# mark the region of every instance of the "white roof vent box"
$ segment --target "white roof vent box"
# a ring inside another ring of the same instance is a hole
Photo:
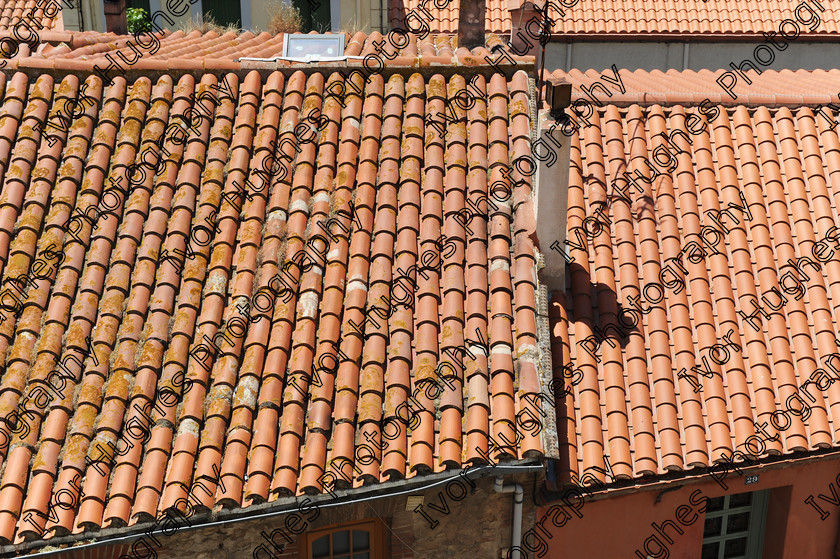
[[[284,38],[283,59],[307,62],[335,60],[344,58],[344,34],[286,34]]]

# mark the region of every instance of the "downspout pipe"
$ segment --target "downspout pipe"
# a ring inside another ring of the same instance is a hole
[[[508,556],[511,559],[521,559],[522,520],[523,514],[524,492],[523,488],[519,483],[504,485],[504,478],[500,476],[495,479],[494,490],[498,493],[514,493],[513,502],[513,516],[512,537],[511,550]]]

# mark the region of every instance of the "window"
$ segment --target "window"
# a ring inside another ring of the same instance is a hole
[[[305,550],[305,557],[309,559],[385,559],[384,549],[383,524],[377,519],[343,524],[309,532],[303,536],[301,548]]]
[[[315,60],[319,58],[331,58],[342,57],[344,54],[344,34],[291,34],[287,33],[284,37],[284,47],[283,52],[285,58],[302,59],[311,58]]]
[[[758,491],[758,492],[729,495],[709,499],[706,511],[703,538],[702,559],[761,559],[768,498],[768,491]]]

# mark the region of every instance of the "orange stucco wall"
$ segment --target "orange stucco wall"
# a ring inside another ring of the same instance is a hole
[[[568,520],[564,518],[563,500],[538,508],[534,530],[526,532],[523,544],[528,558],[539,557],[555,559],[590,558],[605,559],[646,557],[645,540],[654,535],[664,546],[651,539],[647,551],[657,559],[698,559],[701,550],[705,503],[703,498],[770,489],[763,559],[833,559],[840,519],[840,457],[804,465],[783,468],[750,470],[741,475],[732,470],[720,485],[706,475],[701,483],[688,483],[684,480],[650,490],[592,501],[588,497],[582,506],[570,495],[567,502],[579,508],[580,518],[568,507],[564,507]],[[822,521],[820,513],[805,501],[811,495],[828,516]],[[745,486],[745,475],[759,474],[759,482]],[[651,524],[658,524],[674,543],[669,543]],[[819,497],[820,493],[839,504],[835,505]],[[678,513],[684,522],[678,522]]]

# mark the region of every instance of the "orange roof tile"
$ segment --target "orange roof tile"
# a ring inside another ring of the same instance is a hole
[[[674,471],[704,473],[709,465],[736,452],[764,457],[835,447],[840,439],[840,377],[840,313],[840,245],[836,234],[840,204],[840,148],[835,111],[747,106],[707,112],[675,106],[619,107],[609,105],[592,116],[592,125],[572,135],[568,223],[571,265],[568,291],[554,293],[550,306],[555,377],[566,376],[569,395],[557,402],[563,467],[577,476],[588,473],[603,481],[606,456],[616,479],[632,479]]]
[[[735,97],[730,96],[716,81],[723,74],[724,70],[684,70],[652,71],[619,69],[619,75],[625,93],[620,92],[620,87],[604,81],[601,76],[605,74],[612,79],[614,75],[610,69],[603,72],[591,70],[583,72],[579,70],[546,72],[546,77],[562,78],[572,83],[572,99],[585,99],[592,104],[605,103],[623,107],[635,104],[646,106],[655,104],[692,106],[699,105],[706,100],[727,106],[750,105],[761,105],[769,107],[819,105],[835,102],[840,94],[840,70],[765,70],[760,74],[749,70],[746,75],[752,83],[748,84],[740,77],[731,90]],[[599,87],[593,90],[593,84],[599,81],[605,86],[609,96]],[[587,95],[584,89],[592,94]]]
[[[527,74],[480,76],[470,86],[477,99],[469,108],[458,104],[468,80],[463,74],[353,77],[342,94],[326,95],[345,78],[337,71],[217,77],[117,78],[104,89],[99,77],[0,75],[0,274],[4,290],[20,286],[19,306],[6,296],[0,328],[0,417],[28,409],[17,423],[0,422],[0,543],[16,543],[148,521],[167,508],[247,507],[283,496],[323,492],[343,475],[352,485],[411,477],[484,460],[483,455],[524,459],[556,453],[540,434],[516,424],[518,412],[541,416],[533,405],[541,385],[537,331],[536,260],[530,178],[509,170],[507,163],[528,153],[532,118]],[[489,185],[512,193],[487,203]],[[74,114],[71,126],[62,123],[60,114]],[[82,101],[70,102],[84,86]]]
[[[47,2],[36,0],[3,0],[0,4],[0,31],[13,30],[16,26],[20,26],[19,34],[24,37],[29,37],[28,27],[38,33],[42,30],[49,31],[63,31],[62,8],[67,6],[60,0],[51,0]]]
[[[613,35],[631,38],[640,34],[674,33],[711,36],[759,35],[763,32],[778,31],[780,23],[786,18],[794,18],[794,11],[801,0],[761,0],[737,4],[727,0],[625,0],[621,2],[610,0],[581,0],[562,3],[572,8],[563,8],[556,0],[551,3],[563,10],[565,16],[553,8],[548,9],[550,16],[555,22],[551,32],[557,36],[570,35],[596,35],[601,38]],[[391,0],[388,11],[392,27],[416,31],[425,25],[431,32],[457,33],[460,0],[443,0],[432,2],[421,0]],[[507,0],[486,0],[486,31],[503,34],[511,32],[511,18]],[[812,30],[803,28],[803,34],[823,35],[840,33],[840,6],[819,0],[826,12],[818,12],[822,22]],[[403,22],[407,15],[413,13],[409,23]],[[811,16],[803,13],[802,18],[807,22]],[[421,5],[425,5],[429,15],[424,14]]]
[[[261,68],[311,67],[314,63],[320,66],[337,67],[336,61],[309,63],[285,60],[269,62],[239,59],[270,59],[283,56],[284,34],[274,36],[264,32],[255,36],[251,31],[238,34],[194,31],[188,34],[180,30],[173,32],[166,31],[155,34],[158,44],[144,38],[141,45],[133,35],[116,35],[112,33],[84,32],[68,33],[66,37],[45,36],[53,42],[64,41],[56,45],[44,43],[31,55],[26,44],[20,46],[27,49],[14,57],[18,61],[10,68],[51,68],[93,72],[96,65],[103,69],[114,61],[126,70],[227,70]],[[378,71],[380,65],[410,67],[452,65],[474,66],[487,64],[488,59],[496,59],[500,56],[489,51],[496,45],[506,47],[501,38],[495,35],[487,36],[487,45],[470,50],[458,47],[456,35],[434,34],[421,38],[410,34],[405,44],[392,45],[389,40],[395,36],[384,37],[378,32],[367,34],[359,32],[352,36],[345,33],[345,56],[357,58],[348,62],[347,66],[360,67],[366,63],[372,71]],[[534,58],[510,55],[502,63],[509,60],[525,64],[534,64]],[[366,62],[361,58],[372,56],[377,57]]]

